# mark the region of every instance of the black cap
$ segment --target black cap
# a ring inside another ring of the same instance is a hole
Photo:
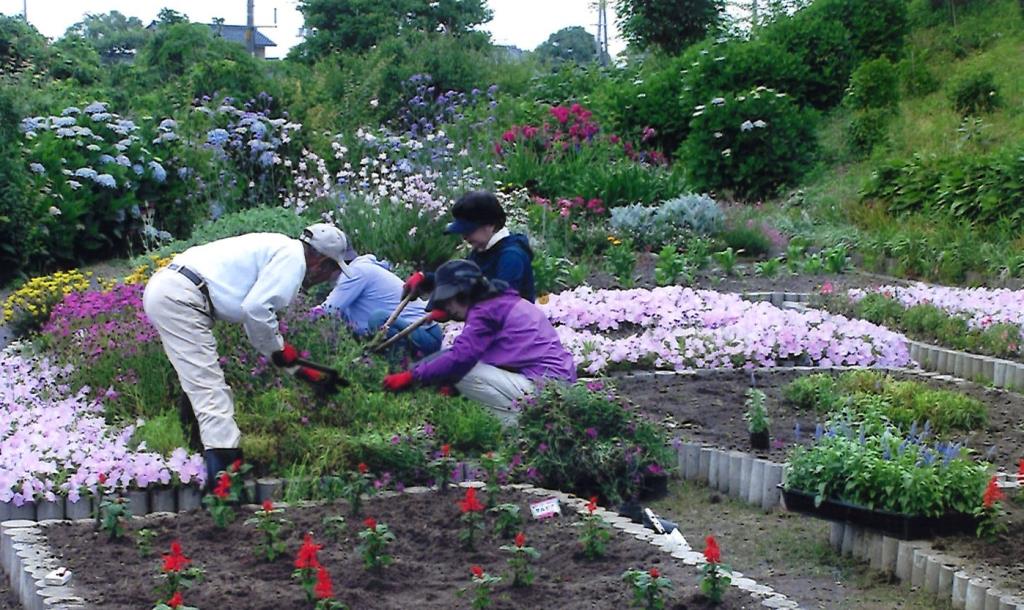
[[[463,235],[470,233],[483,225],[493,225],[497,227],[503,227],[506,220],[506,215],[494,194],[486,191],[471,191],[460,197],[453,207],[452,212],[455,220],[447,225],[445,233],[455,233]]]
[[[437,308],[439,304],[457,296],[471,293],[473,289],[483,281],[483,275],[478,265],[472,261],[460,259],[456,259],[447,262],[440,266],[434,274],[434,288],[426,307],[427,312]]]

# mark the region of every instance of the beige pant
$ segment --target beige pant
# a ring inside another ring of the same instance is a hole
[[[219,364],[216,341],[212,332],[213,321],[209,315],[209,305],[200,290],[186,277],[175,271],[162,269],[151,278],[146,287],[143,298],[144,311],[160,334],[165,353],[176,371],[182,387],[190,401],[198,422],[202,443],[206,449],[238,448],[240,432],[234,420],[233,396]]]
[[[516,425],[519,414],[519,408],[513,408],[513,403],[534,392],[535,384],[523,375],[482,363],[477,363],[455,386],[464,397],[483,403],[497,417],[501,420],[503,426]]]

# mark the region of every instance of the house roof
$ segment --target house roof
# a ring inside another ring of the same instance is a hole
[[[213,24],[208,24],[214,34],[218,35],[226,40],[244,45],[246,41],[245,36],[247,26],[241,25]],[[255,47],[263,47],[278,46],[273,41],[263,34],[257,28],[255,31]]]

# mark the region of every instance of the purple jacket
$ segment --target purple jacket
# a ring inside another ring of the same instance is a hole
[[[514,289],[509,289],[500,295],[478,303],[469,309],[463,331],[456,339],[451,349],[433,359],[418,365],[413,369],[414,380],[424,383],[453,383],[459,381],[479,362],[522,374],[532,381],[544,378],[563,380],[571,382],[576,380],[576,370],[572,357],[562,345],[550,322],[539,308],[520,297]]]

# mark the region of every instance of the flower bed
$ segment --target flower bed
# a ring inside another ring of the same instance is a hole
[[[59,494],[74,502],[83,494],[95,492],[99,475],[107,476],[106,490],[168,483],[176,479],[186,483],[205,477],[201,457],[179,449],[167,459],[158,454],[146,451],[144,445],[133,449],[131,441],[134,426],[119,429],[108,426],[103,419],[103,403],[88,398],[88,387],[72,392],[66,382],[72,371],[70,366],[58,366],[46,358],[30,359],[8,353],[0,356],[0,500],[18,506],[37,499],[53,500]]]
[[[182,592],[185,603],[196,608],[243,607],[253,610],[313,607],[291,575],[298,564],[323,566],[330,577],[335,598],[353,608],[401,609],[419,606],[438,608],[469,607],[480,587],[471,570],[476,565],[482,573],[502,578],[491,585],[493,608],[628,608],[632,593],[622,577],[626,569],[656,570],[675,584],[667,596],[670,608],[697,597],[699,574],[648,543],[613,533],[601,558],[586,560],[579,544],[581,518],[563,504],[563,516],[537,521],[529,517],[528,503],[541,497],[503,491],[498,501],[517,505],[526,516],[521,527],[526,544],[541,554],[528,562],[534,576],[532,585],[514,587],[509,552],[499,547],[516,544],[494,533],[494,516],[484,516],[485,529],[475,538],[475,550],[466,550],[460,542],[460,507],[465,490],[457,489],[444,494],[429,492],[368,500],[360,516],[351,518],[344,503],[282,510],[279,516],[291,522],[285,531],[285,554],[271,561],[256,551],[264,534],[238,519],[225,530],[217,530],[203,514],[131,523],[132,534],[143,526],[157,533],[151,547],[164,551],[177,539],[191,566],[201,567],[206,574],[201,581]],[[158,554],[141,560],[134,535],[112,544],[96,539],[90,525],[62,524],[48,528],[50,544],[75,573],[76,593],[85,597],[90,608],[151,608],[162,563]],[[385,547],[393,562],[377,570],[367,570],[357,546],[365,540],[371,517],[374,531],[385,525],[395,539]],[[731,587],[721,608],[749,607],[752,601]],[[333,538],[324,519],[340,515],[349,517]],[[321,549],[308,551],[299,558],[298,553],[306,532]]]
[[[669,369],[759,366],[775,366],[787,361],[800,361],[818,365],[903,366],[910,362],[905,339],[902,335],[870,323],[815,311],[801,312],[780,309],[768,303],[750,303],[737,295],[673,286],[646,290],[594,290],[584,287],[552,296],[542,308],[554,324],[563,342],[573,354],[579,367],[587,373],[596,374],[609,368],[640,364]]]

